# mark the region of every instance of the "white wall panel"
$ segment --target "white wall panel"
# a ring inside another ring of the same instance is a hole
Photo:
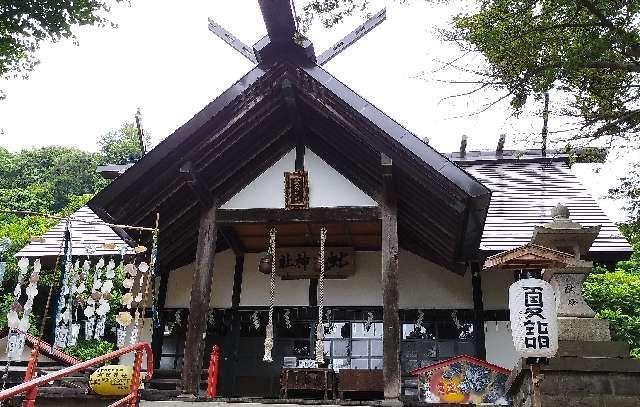
[[[241,296],[241,306],[267,306],[269,294],[269,275],[258,272],[258,264],[259,254],[247,254],[245,257],[243,282]],[[277,278],[275,306],[308,306],[309,280],[282,280]]]
[[[510,285],[514,282],[513,273],[511,272],[493,271],[482,271],[483,304],[486,310],[504,310],[509,308],[508,303],[508,293]]]
[[[508,321],[485,321],[485,336],[486,358],[487,361],[507,369],[512,369],[519,358],[515,350]]]
[[[401,251],[399,262],[400,268],[399,279],[400,301],[400,308],[448,309],[463,308],[473,308],[472,287],[470,273],[467,273],[463,276],[458,275],[407,251]]]
[[[360,206],[377,206],[376,202],[310,150],[306,148],[305,157],[305,168],[309,174],[310,206],[315,207]],[[276,208],[284,208],[284,172],[295,170],[295,150],[291,150],[277,162],[239,192],[222,206],[223,209]]]
[[[400,268],[399,274],[400,308],[440,309],[473,308],[470,273],[460,276],[408,252],[401,251],[399,264]],[[380,252],[355,252],[356,273],[345,280],[325,280],[325,306],[382,306],[381,263]],[[246,254],[241,297],[241,306],[266,306],[268,302],[268,286],[269,276],[258,272],[257,267],[260,254]],[[229,308],[231,304],[235,258],[231,250],[216,254],[211,303],[212,307]],[[190,264],[171,272],[168,284],[166,307],[189,307],[190,294],[194,265]],[[308,306],[308,280],[279,280],[277,286],[276,305],[289,306]]]
[[[231,301],[233,285],[233,278],[235,263],[235,255],[229,250],[215,254],[214,272],[212,282],[211,307],[227,308],[231,306]],[[190,295],[193,278],[195,263],[191,263],[178,269],[171,271],[169,277],[165,307],[170,308],[189,308],[190,302]]]

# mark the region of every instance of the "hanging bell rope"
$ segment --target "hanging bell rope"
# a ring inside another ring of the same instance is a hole
[[[323,342],[324,338],[323,314],[324,298],[324,287],[325,265],[325,246],[327,231],[324,225],[321,229],[320,244],[320,273],[318,281],[318,322],[316,336],[316,361],[319,365],[324,362],[324,346]]]
[[[264,343],[264,354],[263,361],[268,362],[273,362],[272,355],[272,351],[274,343],[273,334],[273,316],[275,299],[276,279],[276,231],[274,227],[269,229],[269,248],[268,254],[270,259],[271,267],[269,290],[269,302],[268,323],[266,329],[266,335]]]

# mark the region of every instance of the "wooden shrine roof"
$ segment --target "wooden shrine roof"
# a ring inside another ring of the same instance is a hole
[[[492,190],[492,196],[480,246],[481,251],[489,255],[519,247],[531,241],[535,227],[551,221],[551,209],[560,202],[567,206],[571,213],[571,220],[585,226],[603,225],[586,258],[604,261],[615,261],[627,258],[632,250],[628,242],[620,233],[617,227],[606,215],[567,164],[565,158],[561,156],[543,159],[539,156],[528,159],[485,159],[481,161],[463,162],[459,161],[458,165],[473,175]]]
[[[223,204],[296,145],[298,133],[304,135],[304,144],[371,197],[378,198],[382,187],[381,152],[392,158],[398,199],[398,224],[400,246],[452,270],[464,272],[463,261],[475,258],[490,198],[490,191],[474,178],[405,129],[318,66],[301,65],[291,62],[279,62],[267,67],[257,66],[92,199],[88,205],[108,222],[142,225],[152,225],[157,211],[161,215],[160,263],[175,265],[194,260],[199,211],[199,201],[178,170],[188,161],[192,162],[199,178],[205,181],[207,190]]]
[[[382,189],[381,154],[393,160],[393,180],[398,202],[398,234],[401,247],[455,272],[465,272],[465,261],[476,260],[486,254],[522,245],[530,239],[534,226],[545,222],[554,197],[570,197],[568,204],[577,222],[604,224],[593,251],[612,254],[612,259],[629,250],[628,245],[576,179],[567,175],[564,167],[552,165],[545,172],[534,166],[546,163],[532,163],[530,168],[516,163],[485,163],[481,160],[465,160],[458,165],[432,148],[320,67],[311,41],[293,35],[296,29],[289,1],[259,0],[268,35],[241,53],[259,64],[94,197],[88,204],[101,218],[111,223],[153,226],[158,212],[160,216],[159,263],[165,269],[190,263],[195,257],[199,218],[205,197],[213,197],[222,205],[294,147],[306,146],[374,200],[379,200]],[[220,233],[217,249],[232,246],[231,239]],[[249,240],[255,231],[243,231],[235,224],[232,231]],[[190,168],[191,180],[181,174],[181,168]],[[376,235],[366,234],[368,243],[374,242]],[[490,204],[492,192],[497,196]]]

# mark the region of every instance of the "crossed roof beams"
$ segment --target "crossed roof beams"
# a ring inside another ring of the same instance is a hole
[[[297,30],[292,12],[288,1],[265,2],[264,0],[259,1],[268,34],[251,47],[246,44],[211,18],[208,19],[210,31],[251,62],[258,65],[261,60],[260,55],[264,46],[269,40],[283,42],[295,42],[294,36]],[[317,65],[322,66],[341,53],[386,20],[386,8],[383,8],[343,38],[318,56],[309,55]],[[309,43],[309,48],[312,52],[312,47]]]

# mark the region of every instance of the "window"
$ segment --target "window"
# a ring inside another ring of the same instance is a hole
[[[337,323],[325,324],[325,330],[324,351],[325,357],[329,359],[331,367],[336,371],[342,368],[361,369],[382,369],[382,340],[383,330],[382,323],[378,322],[369,324],[364,322],[339,322]]]
[[[473,343],[473,325],[469,323],[462,323],[458,326],[452,322],[424,322],[420,325],[413,323],[403,323],[402,328],[401,362],[403,374],[407,375],[411,370],[428,365],[437,361],[462,354],[474,355],[475,347]]]
[[[382,348],[383,324],[379,322],[369,324],[362,322],[356,322],[351,324],[352,329],[351,356],[351,368],[356,369],[382,369]]]
[[[417,399],[418,393],[418,386],[417,379],[409,374],[411,370],[431,364],[438,361],[462,354],[475,355],[475,346],[473,342],[473,324],[458,321],[458,325],[451,321],[431,321],[423,321],[419,326],[413,322],[402,323],[401,366],[404,377],[402,391],[404,396],[410,399]]]

